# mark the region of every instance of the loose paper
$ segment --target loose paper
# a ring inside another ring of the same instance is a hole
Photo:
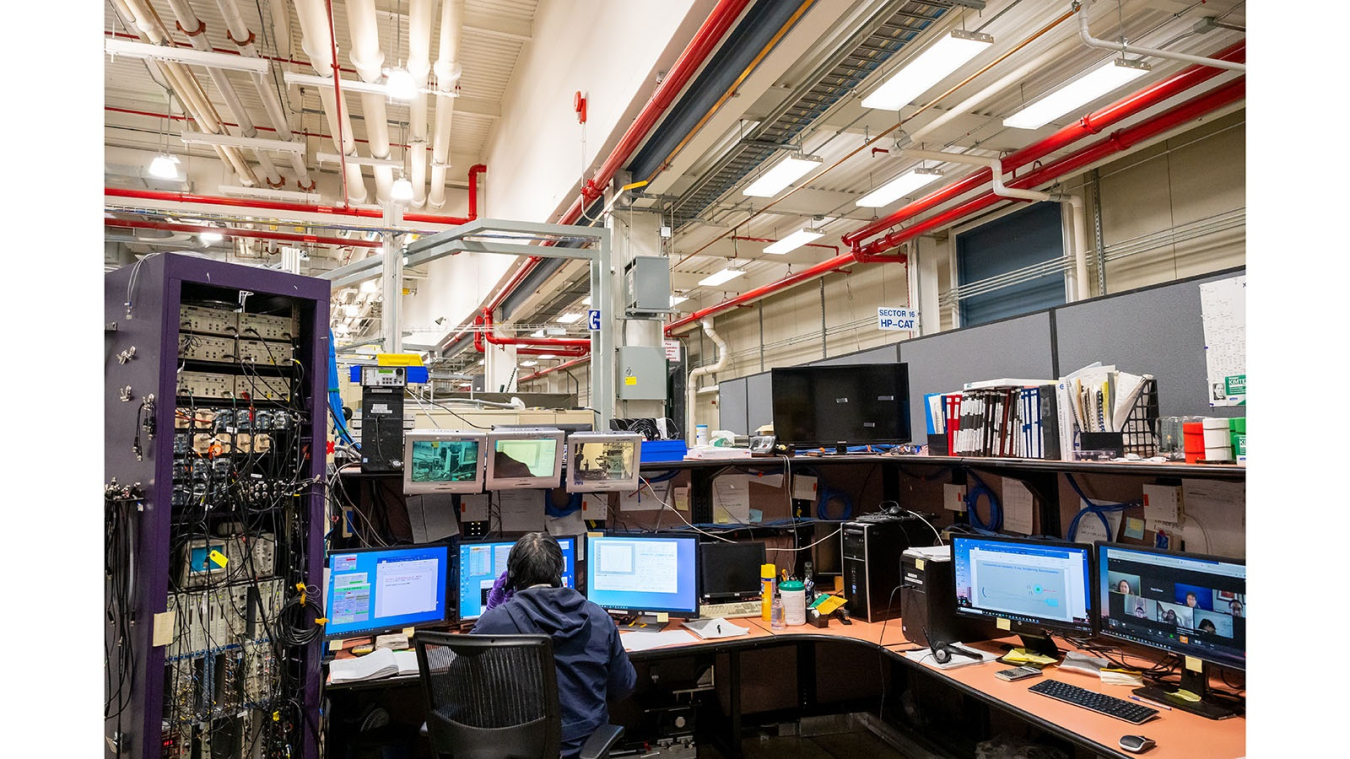
[[[581,515],[583,520],[599,520],[604,521],[607,517],[608,503],[608,494],[604,493],[582,495]]]
[[[644,489],[634,492],[622,492],[619,497],[619,511],[624,512],[649,511],[657,511],[663,508],[662,502],[648,490]],[[657,484],[655,488],[660,488],[663,484]],[[664,485],[669,491],[669,483]],[[667,497],[662,493],[662,498]]]
[[[676,486],[674,489],[674,498],[673,505],[679,511],[683,511],[687,512],[689,509],[689,501],[690,487],[686,485],[682,486]]]
[[[544,502],[540,490],[528,489],[530,490],[516,490],[498,491],[494,494],[498,502],[502,532],[531,532],[544,530]]]
[[[792,479],[792,497],[795,499],[815,501],[817,496],[817,478],[809,475],[795,475]]]
[[[625,650],[630,652],[639,651],[673,645],[693,643],[698,640],[695,636],[682,629],[657,632],[630,632],[621,634],[620,638]]]
[[[489,494],[466,494],[460,496],[460,516],[461,522],[480,522],[489,520]]]
[[[459,530],[453,506],[453,496],[449,494],[409,495],[406,500],[407,511],[414,542],[419,544],[437,542],[459,534]]]
[[[174,630],[176,619],[176,611],[171,610],[161,613],[153,614],[152,646],[166,646],[172,643],[174,638]]]
[[[546,522],[546,527],[549,534],[556,537],[578,535],[585,532],[585,526],[580,509],[561,517],[547,517]]]
[[[752,480],[757,484],[763,485],[767,487],[776,488],[782,488],[784,476],[781,474],[770,474],[768,475],[757,476]]]
[[[945,509],[957,512],[965,512],[967,509],[965,501],[965,490],[964,486],[947,483],[943,485],[944,491],[943,505]]]
[[[1109,532],[1103,528],[1102,520],[1095,514],[1088,514],[1079,519],[1077,530],[1074,540],[1078,543],[1090,544],[1096,541],[1114,541],[1119,534],[1124,512],[1116,511],[1102,513],[1109,525]],[[1115,502],[1098,501],[1097,505],[1115,505]],[[1080,509],[1087,509],[1087,502],[1080,500]]]
[[[1179,510],[1178,489],[1174,486],[1152,485],[1143,485],[1143,491],[1144,511],[1146,519],[1174,523],[1179,521]]]
[[[1246,405],[1246,373],[1245,358],[1246,336],[1245,297],[1245,275],[1218,281],[1199,284],[1200,292],[1210,406],[1231,406]]]
[[[1145,520],[1134,517],[1126,517],[1124,525],[1124,536],[1133,539],[1142,539],[1144,535]]]
[[[1246,511],[1245,483],[1215,480],[1182,479],[1182,508],[1185,518],[1182,532],[1188,551],[1238,558],[1245,558]]]
[[[1029,535],[1034,532],[1033,505],[1034,499],[1028,488],[1021,481],[1010,479],[1003,479],[1003,526],[1006,531]]]
[[[714,480],[713,489],[714,521],[722,524],[734,522],[747,524],[750,520],[749,492],[748,487],[750,477],[746,475],[723,475]]]
[[[762,510],[751,508],[749,511],[749,517],[748,521],[751,523],[761,523],[763,518],[763,514]]]

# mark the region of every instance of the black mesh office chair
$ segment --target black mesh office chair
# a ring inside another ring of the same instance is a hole
[[[541,635],[463,635],[419,631],[415,639],[421,677],[428,700],[427,729],[434,754],[454,759],[555,759],[560,756],[561,722],[555,665],[550,637]],[[580,759],[606,759],[623,728],[607,724],[596,731],[584,745]]]

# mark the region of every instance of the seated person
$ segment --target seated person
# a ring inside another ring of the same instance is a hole
[[[617,627],[607,612],[571,588],[562,587],[564,560],[560,546],[550,535],[536,532],[521,537],[509,553],[504,584],[500,579],[489,599],[489,606],[472,629],[471,634],[543,634],[551,636],[557,669],[558,691],[562,717],[562,759],[575,759],[589,735],[609,722],[607,700],[624,698],[634,691],[637,675],[620,641]]]

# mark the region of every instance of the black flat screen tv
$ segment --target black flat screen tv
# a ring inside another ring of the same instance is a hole
[[[840,445],[854,445],[906,443],[910,441],[910,410],[907,365],[903,363],[774,368],[771,372],[772,404],[774,432],[779,442],[799,447],[836,447]]]

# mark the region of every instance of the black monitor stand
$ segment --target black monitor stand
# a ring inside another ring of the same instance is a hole
[[[1048,631],[1032,632],[1019,631],[1018,634],[1023,644],[1023,648],[1028,651],[1057,659],[1062,655]]]
[[[616,621],[621,632],[661,632],[667,624],[659,621],[656,614],[634,613],[632,614],[624,614]]]
[[[1209,682],[1211,671],[1211,665],[1203,663],[1201,671],[1197,672],[1189,669],[1183,669],[1181,682],[1179,688],[1200,697],[1198,701],[1189,700],[1180,696],[1172,686],[1148,686],[1135,689],[1133,693],[1143,698],[1210,719],[1222,719],[1238,715],[1238,711],[1235,707],[1218,701],[1212,697]]]

